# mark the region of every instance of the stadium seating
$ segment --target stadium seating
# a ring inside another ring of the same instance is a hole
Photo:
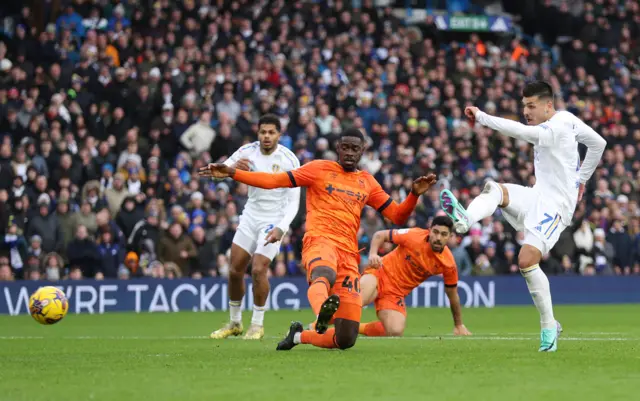
[[[640,7],[636,1],[575,1],[570,9],[564,2],[542,1],[498,4],[521,29],[521,33],[454,33],[441,30],[432,14],[418,24],[407,26],[391,7],[376,7],[373,0],[351,1],[268,1],[112,1],[104,8],[95,1],[43,2],[39,7],[0,5],[0,148],[0,281],[19,279],[178,277],[226,276],[228,269],[228,252],[247,194],[247,187],[230,181],[215,182],[199,178],[195,172],[207,163],[224,159],[245,142],[254,141],[258,116],[269,111],[279,115],[284,128],[281,143],[293,150],[302,163],[319,158],[335,159],[334,140],[341,131],[352,126],[366,129],[370,145],[361,162],[397,200],[406,196],[412,178],[428,170],[438,172],[438,185],[420,204],[408,225],[425,226],[439,210],[437,192],[448,187],[465,203],[479,193],[486,179],[531,185],[534,181],[530,146],[467,125],[461,110],[471,104],[499,116],[519,120],[521,90],[526,80],[545,79],[553,85],[559,107],[577,114],[608,140],[607,151],[574,215],[574,222],[542,265],[547,273],[562,275],[640,274],[640,56],[636,39],[640,36]],[[522,239],[497,215],[472,228],[469,235],[451,244],[462,275],[518,274],[516,256]],[[271,270],[274,276],[299,275],[304,204]],[[363,217],[359,240],[365,248],[374,232],[390,225],[368,210]],[[191,147],[182,139],[187,131],[212,140]],[[454,13],[481,3],[461,0]],[[543,15],[548,24],[534,26],[531,15]],[[195,257],[183,258],[184,250],[194,251]]]

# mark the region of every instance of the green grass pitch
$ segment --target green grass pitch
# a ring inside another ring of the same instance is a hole
[[[310,311],[271,311],[266,313],[266,338],[259,343],[233,339],[218,341],[208,339],[208,334],[227,319],[227,313],[69,315],[56,326],[40,326],[28,316],[0,317],[0,401],[147,400],[153,401],[176,400],[434,400],[441,401],[562,400],[593,401],[631,400],[640,398],[640,305],[556,307],[556,316],[566,328],[556,354],[538,354],[538,317],[534,307],[503,307],[492,309],[465,309],[463,317],[474,338],[453,339],[450,312],[445,309],[409,309],[408,326],[404,339],[359,339],[355,347],[345,352],[299,346],[288,352],[275,352],[275,346],[292,320],[311,321]],[[373,319],[373,310],[367,308],[362,319],[366,321]],[[251,316],[245,311],[245,324]]]

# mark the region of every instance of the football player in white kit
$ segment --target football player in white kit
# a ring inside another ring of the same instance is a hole
[[[582,199],[585,185],[597,167],[606,146],[606,141],[584,122],[569,112],[555,110],[552,87],[547,82],[537,81],[526,85],[523,91],[524,114],[528,125],[486,114],[476,107],[466,107],[465,114],[473,123],[477,123],[513,138],[524,140],[534,145],[535,184],[532,188],[511,184],[499,184],[492,181],[487,182],[482,193],[472,201],[465,211],[450,191],[444,189],[440,196],[441,206],[455,222],[454,229],[461,234],[467,232],[471,225],[491,215],[500,207],[505,218],[516,230],[525,232],[524,244],[518,256],[518,263],[541,319],[541,341],[539,352],[553,352],[557,350],[557,341],[562,328],[554,318],[548,278],[539,266],[540,259],[553,248],[565,228],[570,225],[577,202]],[[588,149],[584,161],[580,162],[578,143],[586,145]]]
[[[272,261],[279,252],[281,240],[298,211],[300,200],[300,188],[266,190],[250,186],[248,194],[248,200],[240,217],[240,223],[232,242],[229,278],[229,296],[230,322],[211,334],[211,338],[220,339],[243,334],[241,302],[245,294],[245,283],[244,276],[250,261],[253,287],[253,313],[250,327],[243,339],[261,339],[264,335],[263,323],[266,303],[269,292],[269,284],[267,272]],[[246,170],[272,173],[289,171],[300,167],[299,161],[293,152],[278,143],[280,138],[280,121],[277,116],[268,114],[260,118],[258,125],[258,141],[241,147],[223,163],[227,165]]]

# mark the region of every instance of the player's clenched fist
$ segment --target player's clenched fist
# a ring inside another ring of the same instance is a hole
[[[464,112],[472,127],[475,126],[476,119],[476,115],[479,110],[477,107],[473,106],[470,106],[466,107]]]
[[[209,163],[206,167],[202,167],[199,171],[199,176],[204,177],[208,177],[212,178],[221,179],[229,177],[235,172],[235,168],[230,167],[222,163]]]
[[[465,108],[465,116],[470,119],[475,119],[476,115],[479,110],[479,108],[474,106],[469,106]]]
[[[437,178],[435,174],[428,174],[430,175],[420,177],[414,181],[412,187],[412,191],[414,195],[419,196],[423,194],[431,188],[436,182]]]
[[[369,266],[374,268],[378,268],[382,267],[383,263],[382,264],[382,259],[379,255],[375,254],[371,254],[373,255],[369,255],[368,262]]]

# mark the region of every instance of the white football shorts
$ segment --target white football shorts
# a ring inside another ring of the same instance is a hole
[[[273,261],[280,251],[281,241],[274,243],[265,245],[267,235],[275,226],[283,216],[278,216],[271,219],[258,219],[251,216],[241,215],[238,227],[232,242],[243,249],[251,255],[258,254],[262,255]]]
[[[509,196],[509,205],[501,210],[505,218],[514,229],[525,233],[525,238],[524,243],[532,246],[541,251],[542,255],[547,254],[558,241],[561,234],[567,227],[561,220],[560,212],[560,208],[540,194],[532,188],[513,184],[503,184],[507,188]]]

